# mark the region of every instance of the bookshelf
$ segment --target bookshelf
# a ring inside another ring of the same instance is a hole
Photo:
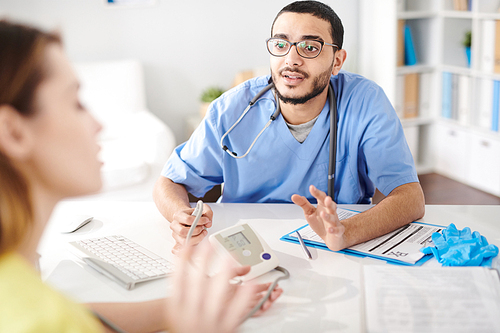
[[[500,138],[498,113],[500,108],[500,65],[495,70],[495,57],[500,60],[500,0],[360,0],[360,73],[382,85],[399,115],[419,173],[436,172],[495,195],[500,195]],[[413,66],[401,64],[401,21],[410,28],[417,61]],[[405,83],[405,77],[419,75],[418,96],[418,113],[405,114],[405,99],[409,93]],[[384,41],[384,53],[397,55],[387,57],[384,62],[376,63],[364,54],[371,54],[371,58],[378,59],[373,54],[373,45]],[[467,31],[472,32],[471,59],[469,66],[462,42]],[[384,13],[384,17],[392,17],[392,20],[382,20],[372,13]],[[371,71],[372,66],[383,66],[387,71]],[[465,6],[464,10],[458,10],[459,6]],[[368,40],[368,45],[362,45]]]

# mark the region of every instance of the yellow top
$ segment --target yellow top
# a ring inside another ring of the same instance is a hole
[[[8,253],[0,256],[0,332],[18,333],[23,332],[51,333],[56,332],[102,332],[103,328],[98,320],[84,307],[67,299],[43,283],[34,268],[20,255],[13,253]]]

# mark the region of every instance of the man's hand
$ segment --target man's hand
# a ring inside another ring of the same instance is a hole
[[[170,227],[172,231],[172,236],[176,242],[176,243],[171,252],[177,255],[186,242],[186,237],[192,224],[196,218],[192,214],[195,208],[190,208],[176,212],[173,216],[173,219],[170,224]],[[213,211],[211,209],[207,204],[203,204],[203,214],[194,230],[190,241],[190,245],[196,245],[202,241],[208,233],[205,229],[212,226]]]
[[[311,194],[317,199],[317,207],[314,207],[305,197],[295,194],[291,197],[292,201],[303,209],[305,217],[311,227],[325,242],[329,249],[336,251],[346,248],[344,240],[345,226],[340,222],[336,211],[337,205],[325,192],[318,190],[315,186],[311,185],[309,189]]]

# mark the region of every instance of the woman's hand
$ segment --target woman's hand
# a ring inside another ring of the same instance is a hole
[[[236,285],[228,283],[232,278],[246,274],[250,271],[250,266],[238,267],[233,267],[229,262],[225,262],[223,269],[216,275],[212,277],[207,275],[213,252],[210,244],[206,243],[197,252],[201,256],[195,260],[201,264],[194,268],[190,261],[194,251],[192,246],[187,247],[181,251],[181,256],[173,276],[172,296],[167,299],[167,314],[168,330],[172,332],[235,332],[243,319],[248,313],[261,299],[270,284],[251,285],[253,284]],[[282,288],[276,288],[257,314],[266,311],[282,292]]]

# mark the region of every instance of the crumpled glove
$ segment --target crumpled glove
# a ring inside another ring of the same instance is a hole
[[[471,233],[471,229],[467,227],[462,230],[457,230],[456,226],[452,223],[440,233],[436,232],[432,234],[432,240],[435,246],[430,246],[420,249],[425,254],[433,254],[440,263],[444,266],[484,266],[491,267],[491,263],[493,258],[498,255],[499,251],[498,247],[492,244],[488,244],[486,238],[476,231]]]

